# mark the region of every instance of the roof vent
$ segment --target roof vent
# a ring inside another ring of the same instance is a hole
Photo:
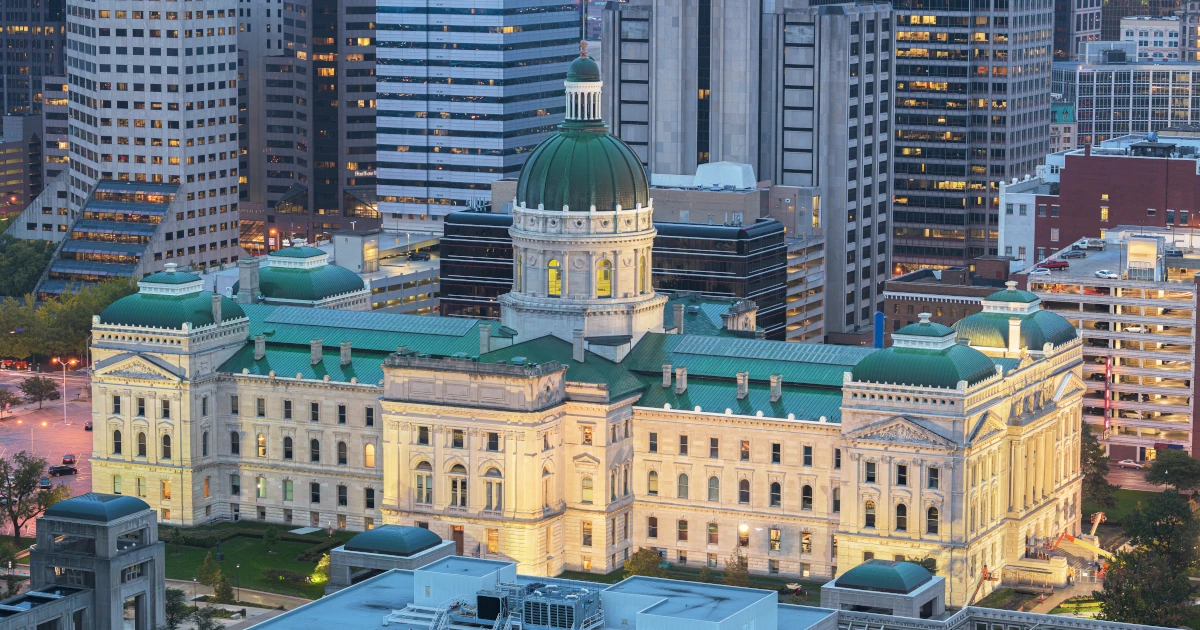
[[[527,363],[527,358],[523,356],[518,356],[516,357],[512,357],[510,361],[512,365],[523,366]]]

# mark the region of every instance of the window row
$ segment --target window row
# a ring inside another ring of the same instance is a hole
[[[451,508],[467,508],[470,482],[466,468],[461,464],[455,464],[447,472],[446,494],[443,498]],[[430,506],[434,503],[434,491],[435,485],[432,465],[423,460],[416,466],[413,484],[413,499],[415,503]],[[484,496],[483,509],[489,511],[500,511],[504,510],[503,491],[503,477],[499,470],[493,467],[488,469],[483,476],[483,487]],[[552,476],[548,469],[544,469],[542,479],[543,507],[549,507],[552,502]]]
[[[893,527],[893,531],[908,531],[909,521],[908,506],[902,503],[895,505]],[[926,512],[925,533],[934,535],[939,534],[940,526],[940,513],[937,507],[929,507]],[[864,512],[863,527],[869,529],[876,529],[877,509],[875,501],[865,501],[864,506]]]
[[[770,507],[783,507],[784,500],[781,482],[770,482],[767,488]],[[710,502],[720,502],[721,482],[717,476],[709,476],[704,497]],[[676,478],[676,499],[690,499],[690,476],[682,472]],[[813,511],[814,493],[812,485],[803,485],[800,494],[800,510]],[[737,498],[739,504],[751,504],[751,482],[747,479],[742,479],[738,481]],[[647,476],[647,494],[651,496],[659,496],[659,473],[651,470]],[[584,478],[581,492],[584,502],[590,502],[591,491],[590,478]],[[840,512],[840,488],[832,488],[832,512]]]
[[[147,437],[145,432],[137,432],[136,437],[136,446],[135,457],[148,457],[148,444]],[[170,434],[163,434],[160,439],[160,459],[168,460],[172,458],[172,442]],[[113,430],[111,452],[114,456],[123,454],[123,438],[121,430]],[[207,443],[207,433],[205,433],[204,438],[205,450]]]
[[[133,409],[135,417],[147,417],[147,406],[145,397],[133,397]],[[160,419],[170,419],[172,416],[170,399],[164,398],[160,398],[158,407]],[[122,413],[123,407],[123,400],[120,395],[114,394],[111,398],[111,413],[115,415]],[[208,397],[202,397],[202,415],[207,415]]]
[[[753,450],[751,440],[744,439],[738,441],[737,454],[738,461],[752,461]],[[783,449],[781,442],[771,442],[768,461],[773,464],[784,464]],[[802,445],[800,455],[801,465],[807,467],[814,466],[814,447],[810,445]],[[717,459],[721,458],[720,438],[708,438],[707,455],[710,459]],[[677,454],[681,456],[690,456],[690,440],[687,434],[679,434],[677,445]],[[660,441],[658,432],[648,432],[647,450],[651,453],[660,453]],[[836,470],[841,468],[842,457],[841,448],[834,448],[833,453],[833,466]]]
[[[268,456],[268,441],[265,434],[260,433],[255,436],[253,445],[254,456],[264,458]],[[282,458],[287,461],[295,460],[295,445],[293,437],[287,436],[282,439]],[[363,446],[363,466],[367,468],[375,468],[375,444],[368,443]],[[309,463],[321,463],[321,444],[320,439],[310,439],[309,448]],[[348,444],[343,441],[338,441],[336,445],[336,464],[343,466],[348,465]],[[241,434],[235,431],[230,433],[230,455],[242,455]],[[204,433],[204,441],[207,446],[207,433]]]
[[[269,494],[270,485],[266,477],[261,476],[254,478],[254,499],[267,499],[271,498]],[[282,493],[281,497],[283,501],[290,502],[295,500],[294,481],[289,479],[284,479],[280,485],[276,486]],[[340,484],[335,487],[336,505],[340,507],[349,507],[349,487]],[[367,509],[376,509],[376,489],[366,487],[363,491],[363,499],[362,508]],[[315,504],[321,503],[321,490],[322,484],[318,482],[309,482],[309,502]],[[230,491],[232,495],[238,496],[242,495],[241,476],[233,473],[230,477]]]
[[[293,420],[297,417],[297,410],[293,400],[285,398],[282,402],[281,415],[282,419]],[[347,404],[336,404],[336,424],[345,425],[349,424],[349,409]],[[370,427],[375,426],[376,410],[373,406],[365,406],[362,410],[363,426]],[[254,401],[254,417],[267,418],[267,402],[265,397],[256,397]],[[308,417],[310,422],[319,422],[321,418],[321,402],[311,401],[308,404]],[[241,416],[240,400],[238,395],[230,395],[230,413],[235,416]]]
[[[891,484],[895,486],[910,486],[910,467],[906,464],[895,464]],[[925,487],[929,489],[940,489],[940,467],[928,466],[925,470]],[[879,472],[877,462],[864,462],[864,472],[863,479],[865,483],[877,483]]]

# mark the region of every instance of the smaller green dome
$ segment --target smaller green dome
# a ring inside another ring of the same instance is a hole
[[[992,348],[1008,348],[1009,320],[1015,318],[1020,320],[1020,347],[1040,352],[1047,342],[1056,347],[1076,339],[1077,331],[1070,322],[1058,314],[1041,310],[1036,310],[1031,313],[1021,314],[1012,314],[1001,312],[982,312],[971,315],[954,324],[954,328],[961,339],[966,339],[970,346]],[[1013,293],[1006,291],[1001,293]]]
[[[182,328],[185,322],[194,327],[208,326],[214,323],[212,304],[213,292],[197,291],[191,293],[176,295],[140,292],[117,300],[104,309],[99,316],[101,323],[177,330]],[[228,297],[221,296],[222,322],[245,318],[245,313],[237,303]]]
[[[1028,291],[1015,289],[1015,282],[1011,282],[1009,288],[994,293],[984,298],[984,301],[1019,303],[1032,303],[1039,300],[1038,296]]]
[[[392,525],[385,525],[358,534],[344,544],[345,551],[351,551],[400,556],[412,556],[442,544],[442,538],[426,528]]]
[[[326,255],[327,253],[317,248],[305,245],[294,246],[283,248],[269,254],[270,257],[285,258],[296,258],[303,259],[312,258],[318,256]]]
[[[566,81],[571,82],[599,82],[601,79],[601,74],[599,66],[592,58],[585,56],[581,56],[573,61],[570,65],[566,77]]]
[[[974,385],[996,374],[994,362],[980,351],[961,344],[955,344],[941,349],[894,346],[873,353],[855,365],[851,372],[855,381],[953,389],[961,381]]]
[[[892,334],[929,337],[944,337],[954,333],[953,329],[942,324],[930,321],[921,321],[921,322],[910,324]]]
[[[104,494],[92,492],[58,502],[46,509],[42,516],[56,518],[66,518],[98,522],[109,522],[144,511],[152,509],[147,503],[133,496]]]
[[[835,587],[889,593],[908,594],[932,580],[933,576],[927,569],[914,563],[874,559],[863,563],[846,572],[835,581]]]
[[[174,270],[174,265],[171,265],[167,270],[154,273],[143,278],[140,282],[147,283],[167,285],[177,285],[201,281],[200,277],[191,273]]]
[[[268,266],[261,268],[259,282],[260,292],[265,299],[318,302],[328,298],[364,289],[364,282],[358,275],[346,268],[334,265],[323,265],[314,267],[284,267]],[[232,293],[236,295],[240,287],[240,280],[232,286]]]

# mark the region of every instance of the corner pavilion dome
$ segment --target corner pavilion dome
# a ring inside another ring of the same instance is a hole
[[[979,350],[957,343],[954,329],[931,321],[929,313],[921,313],[920,322],[906,326],[893,333],[893,346],[871,354],[854,366],[851,373],[854,381],[954,389],[961,380],[972,386],[997,374],[995,363]]]
[[[401,556],[412,556],[441,544],[442,540],[438,535],[427,529],[415,527],[392,525],[385,525],[356,535],[344,545],[345,551],[352,551]]]
[[[566,207],[571,211],[588,212],[594,206],[597,211],[615,211],[617,206],[627,209],[649,204],[649,180],[641,161],[630,147],[610,133],[600,114],[600,67],[584,53],[570,64],[565,83],[568,101],[567,116],[557,132],[536,147],[522,168],[516,188],[516,202],[535,209],[541,205],[547,210],[560,210]]]
[[[1008,344],[1009,320],[1015,318],[1020,320],[1020,348],[1040,352],[1048,342],[1053,348],[1077,339],[1077,331],[1069,321],[1060,315],[1040,309],[1040,298],[1030,292],[1016,289],[1016,282],[1009,281],[1005,290],[999,291],[981,300],[983,311],[969,316],[955,323],[954,328],[960,338],[965,338],[973,347],[996,348],[1006,348]]]
[[[133,326],[179,330],[186,323],[194,328],[212,325],[214,321],[213,302],[214,293],[203,290],[203,282],[199,276],[178,270],[174,263],[166,263],[165,270],[149,275],[138,282],[139,292],[117,300],[104,309],[98,317],[102,324]],[[246,317],[240,306],[230,298],[221,296],[221,320],[226,321],[241,319]]]
[[[88,493],[58,502],[46,509],[43,516],[54,518],[66,518],[98,522],[109,522],[150,509],[149,504],[133,496],[92,493]]]
[[[259,269],[259,291],[265,299],[301,302],[320,302],[329,298],[363,290],[365,285],[362,279],[351,270],[328,263],[328,253],[320,249],[301,243],[269,253],[266,264]],[[240,280],[232,286],[232,293],[236,295],[240,286]]]
[[[932,580],[933,576],[927,569],[914,563],[874,559],[863,563],[846,572],[835,581],[835,587],[888,593],[907,594]]]

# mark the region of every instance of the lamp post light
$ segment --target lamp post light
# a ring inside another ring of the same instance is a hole
[[[241,601],[240,594],[240,564],[235,564],[235,577],[237,585],[237,601],[239,602]]]
[[[198,601],[198,589],[197,578],[193,577],[193,601]]]
[[[67,391],[67,375],[68,365],[73,366],[79,363],[75,358],[52,357],[52,363],[62,364],[63,372],[63,421],[65,426],[67,422],[67,402],[68,398]]]

